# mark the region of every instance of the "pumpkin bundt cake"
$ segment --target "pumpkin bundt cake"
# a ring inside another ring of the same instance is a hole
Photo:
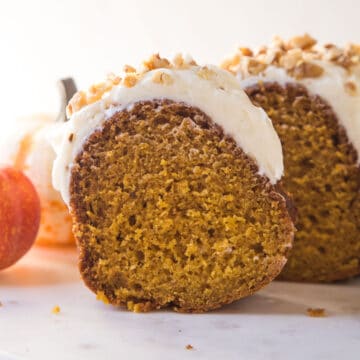
[[[285,170],[283,183],[285,188],[293,197],[298,213],[297,231],[291,256],[279,278],[290,280],[324,282],[345,279],[360,273],[360,178],[359,161],[360,139],[360,46],[350,45],[343,49],[330,44],[321,47],[308,35],[293,38],[287,42],[277,38],[271,46],[260,48],[256,54],[247,48],[241,48],[233,58],[224,62],[223,67],[235,73],[255,105],[263,107],[273,122],[283,145]]]
[[[53,180],[69,207],[73,218],[74,232],[80,251],[80,271],[85,282],[101,299],[115,305],[124,305],[135,312],[167,307],[186,312],[200,312],[210,310],[255,292],[275,278],[285,264],[292,242],[294,227],[287,208],[287,201],[278,184],[283,172],[282,151],[280,141],[269,119],[263,110],[253,105],[231,74],[214,67],[201,67],[178,56],[173,63],[154,55],[139,72],[127,65],[123,79],[112,75],[105,83],[92,86],[89,91],[77,93],[68,106],[69,121],[64,123],[53,143],[57,156],[54,163]]]

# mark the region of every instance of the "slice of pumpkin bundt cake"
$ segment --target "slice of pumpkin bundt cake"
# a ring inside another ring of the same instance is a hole
[[[169,306],[178,311],[199,312],[210,310],[253,293],[274,279],[284,267],[292,242],[294,228],[279,181],[283,172],[283,165],[281,144],[271,122],[263,110],[254,106],[231,74],[215,67],[201,67],[178,56],[172,63],[155,55],[138,71],[127,65],[123,79],[112,76],[104,83],[91,87],[88,92],[79,92],[68,105],[69,120],[52,140],[58,157],[54,164],[53,181],[70,208],[74,224],[74,231],[80,251],[80,271],[85,282],[99,297],[116,305],[124,305],[135,311],[144,311]]]
[[[284,187],[293,197],[298,213],[297,232],[295,237],[293,251],[285,268],[280,277],[287,280],[314,281],[331,281],[343,279],[360,274],[360,170],[359,166],[360,136],[360,46],[352,45],[342,48],[329,44],[320,47],[309,35],[294,38],[287,42],[277,38],[270,46],[260,48],[257,54],[248,49],[240,49],[234,57],[223,64],[225,68],[235,73],[255,105],[263,107],[271,119],[283,145],[285,170]]]

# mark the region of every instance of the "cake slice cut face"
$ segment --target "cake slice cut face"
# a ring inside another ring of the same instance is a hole
[[[210,310],[255,292],[276,277],[284,265],[291,245],[294,229],[285,198],[278,182],[282,172],[281,147],[271,123],[262,110],[255,107],[235,83],[231,75],[216,69],[210,70],[191,65],[186,68],[153,69],[137,76],[136,84],[128,88],[121,81],[95,102],[75,111],[57,143],[58,158],[54,170],[54,180],[64,179],[58,185],[69,204],[73,218],[75,235],[80,249],[80,270],[85,282],[98,296],[115,305],[124,305],[135,311],[143,311],[170,306],[178,311],[199,312]],[[233,115],[228,124],[240,122],[248,138],[256,123],[266,132],[262,134],[265,144],[272,144],[273,163],[262,157],[248,154],[267,154],[252,146],[250,141],[243,141],[246,151],[231,134],[233,129],[218,117],[224,113]],[[236,108],[243,110],[238,114],[232,114],[228,106],[221,111],[221,107],[235,102],[241,99]],[[89,126],[86,135],[76,128],[83,119]],[[156,79],[165,73],[166,82],[159,84]],[[211,80],[198,75],[206,71]],[[82,137],[81,143],[74,144],[76,137]],[[139,97],[130,96],[131,91],[136,91]]]
[[[241,50],[235,58],[225,64],[228,69],[235,72],[255,105],[263,107],[272,120],[283,146],[285,167],[283,184],[286,191],[291,194],[298,212],[297,230],[291,256],[280,277],[286,280],[309,281],[331,281],[349,278],[360,273],[360,174],[359,163],[360,137],[360,47],[352,45],[343,50],[333,45],[327,45],[323,48],[316,46],[316,42],[308,36],[294,38],[288,42],[278,39],[269,47],[260,49],[259,53],[253,54],[249,51]]]

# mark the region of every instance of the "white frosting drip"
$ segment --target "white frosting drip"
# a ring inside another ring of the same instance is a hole
[[[358,153],[358,163],[360,163],[360,65],[356,69],[352,69],[351,73],[347,72],[343,67],[324,61],[312,61],[324,69],[322,76],[315,78],[306,78],[297,80],[289,76],[283,68],[276,67],[271,65],[266,69],[264,73],[257,76],[238,74],[241,85],[245,88],[260,81],[265,82],[276,82],[282,85],[289,83],[298,83],[306,87],[311,95],[318,95],[324,99],[332,108],[336,115],[340,123],[344,128],[349,139]],[[345,91],[345,83],[352,82],[356,85],[357,90],[355,94],[351,94]]]
[[[212,120],[223,128],[225,133],[233,138],[244,151],[248,155],[256,161],[260,174],[267,176],[274,185],[283,175],[283,161],[281,144],[279,138],[274,129],[271,121],[262,109],[254,106],[244,92],[235,77],[223,70],[210,66],[208,67],[215,73],[207,80],[198,75],[199,67],[193,67],[189,69],[168,69],[154,70],[147,73],[140,79],[136,85],[130,88],[118,85],[103,95],[102,99],[81,109],[72,115],[69,121],[61,125],[51,136],[50,140],[57,155],[53,168],[53,186],[60,191],[65,202],[69,205],[69,188],[71,167],[77,154],[81,151],[84,141],[113,114],[118,111],[128,108],[136,102],[157,99],[167,99],[188,104],[197,107],[209,116]],[[159,84],[152,81],[155,71],[162,71],[168,73],[174,81],[170,84]],[[69,141],[69,134],[74,134],[73,142]]]

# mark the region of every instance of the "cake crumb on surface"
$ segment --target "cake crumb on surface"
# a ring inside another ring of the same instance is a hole
[[[326,317],[325,309],[323,308],[308,308],[307,311],[308,316],[313,317]]]
[[[59,305],[57,305],[53,307],[52,312],[54,314],[59,314],[61,310]]]
[[[105,304],[109,304],[109,300],[103,291],[98,291],[97,294],[96,299],[103,302]]]
[[[194,347],[190,344],[188,344],[188,346],[187,344],[185,348],[188,350],[194,350]]]

